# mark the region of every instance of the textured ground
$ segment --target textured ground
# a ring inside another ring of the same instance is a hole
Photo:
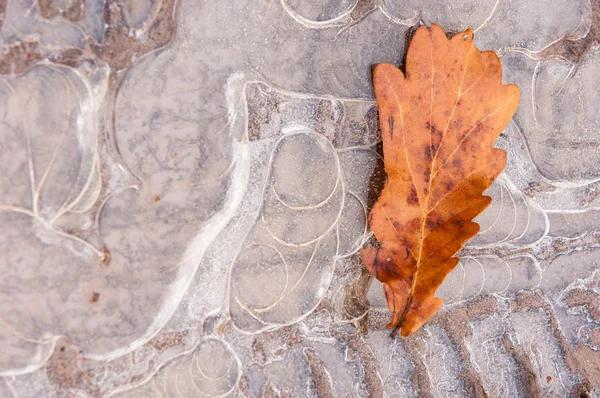
[[[133,0],[0,0],[0,397],[196,397],[200,396],[297,397],[533,397],[600,397],[600,90],[600,2],[596,0],[447,0],[267,1]],[[376,113],[370,79],[371,65],[381,62],[401,63],[412,31],[420,24],[433,22],[454,33],[472,26],[478,48],[495,50],[502,58],[505,82],[521,87],[521,107],[496,144],[510,153],[506,170],[489,191],[495,203],[478,218],[482,231],[461,253],[462,262],[439,290],[447,304],[423,329],[408,338],[390,340],[385,326],[389,318],[380,285],[361,268],[357,253],[369,236],[365,217],[383,181]]]

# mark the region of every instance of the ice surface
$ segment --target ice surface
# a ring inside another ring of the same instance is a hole
[[[353,396],[400,397],[535,396],[600,396],[600,154],[597,26],[600,19],[597,1],[509,1],[269,0],[264,2],[113,0],[0,0],[0,151],[0,397],[52,397],[81,396],[160,397],[236,396],[240,397]],[[387,329],[388,313],[381,286],[362,267],[357,253],[370,236],[366,218],[384,179],[376,110],[371,85],[371,67],[378,62],[402,63],[409,34],[420,23],[437,23],[450,32],[473,27],[478,47],[499,52],[504,69],[504,81],[518,84],[522,94],[518,112],[495,144],[509,153],[506,170],[488,191],[494,203],[477,218],[482,232],[460,251],[461,261],[437,292],[447,303],[423,329],[406,339],[390,340]]]

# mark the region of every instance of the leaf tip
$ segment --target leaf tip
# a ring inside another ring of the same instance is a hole
[[[506,84],[508,85],[504,85],[509,88],[509,90],[514,92],[515,97],[515,101],[518,103],[520,99],[520,90],[518,86],[514,84]]]
[[[464,41],[468,41],[472,42],[474,39],[474,33],[472,29],[470,28],[468,28],[462,33],[463,37],[462,37]]]
[[[382,75],[396,74],[399,73],[403,76],[402,72],[394,65],[390,63],[378,63],[373,69],[373,73],[372,71],[373,79],[375,79]]]

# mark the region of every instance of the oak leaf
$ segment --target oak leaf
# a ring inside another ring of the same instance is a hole
[[[443,305],[443,300],[433,296],[445,278],[460,260],[454,256],[465,243],[479,232],[479,225],[471,220],[490,204],[492,198],[482,195],[503,169],[506,161],[506,152],[493,147],[494,142],[510,120],[518,105],[519,89],[514,85],[503,85],[501,66],[497,55],[490,51],[480,52],[473,43],[473,32],[469,29],[448,40],[442,28],[434,24],[429,28],[422,26],[415,33],[408,50],[405,75],[392,64],[378,64],[372,73],[383,144],[384,161],[387,178],[384,188],[369,215],[369,223],[379,243],[378,247],[368,246],[361,250],[361,262],[382,283],[392,318],[387,327],[393,329],[392,338],[400,329],[403,336],[408,336],[420,328]]]

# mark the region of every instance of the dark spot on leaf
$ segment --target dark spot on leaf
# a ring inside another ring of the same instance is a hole
[[[439,227],[443,222],[444,221],[439,218],[429,216],[426,220],[426,225],[428,229],[432,231]]]
[[[430,179],[431,174],[431,170],[430,169],[426,169],[424,173],[424,179],[426,183],[428,183]]]
[[[377,278],[378,274],[378,269],[379,263],[378,254],[380,249],[378,248],[377,248],[374,256],[373,263],[373,268],[375,269],[376,275],[375,275]]]
[[[418,204],[419,200],[417,192],[415,188],[416,187],[412,187],[406,201],[408,205],[414,205]]]
[[[425,158],[429,161],[431,161],[433,156],[432,153],[432,148],[429,146],[425,146],[424,151]]]
[[[388,123],[390,138],[394,138],[393,137],[394,121],[393,116],[389,116],[388,119]]]
[[[432,149],[431,150],[434,155],[437,151],[441,142],[443,134],[442,131],[438,130],[436,126],[432,125],[428,122],[426,122],[426,128],[430,130],[431,134]]]
[[[426,224],[427,228],[431,231],[432,231],[436,228],[435,224],[431,219],[427,219]]]

